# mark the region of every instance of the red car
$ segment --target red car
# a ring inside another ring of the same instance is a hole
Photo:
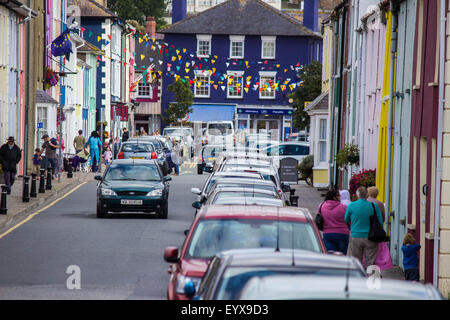
[[[285,207],[222,205],[204,206],[196,216],[191,228],[188,233],[180,254],[177,247],[167,247],[164,252],[164,259],[171,264],[168,271],[171,275],[167,294],[168,300],[187,299],[184,294],[184,286],[188,281],[192,281],[197,289],[210,261],[217,253],[232,249],[255,248],[290,248],[307,250],[317,252],[326,253],[326,249],[312,217],[308,210],[294,207]]]

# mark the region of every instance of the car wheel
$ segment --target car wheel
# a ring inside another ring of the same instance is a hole
[[[158,217],[161,219],[167,219],[168,217],[168,202],[166,202],[162,208],[158,210]]]
[[[200,176],[201,174],[202,176],[203,172],[202,166],[198,165],[197,168],[197,172]]]
[[[98,206],[97,207],[97,213],[96,211],[97,218],[98,218],[102,219],[107,217],[107,211],[103,209]]]

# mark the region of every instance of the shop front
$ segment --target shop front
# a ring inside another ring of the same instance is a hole
[[[249,134],[269,134],[272,140],[284,141],[287,140],[292,131],[293,109],[289,107],[282,106],[276,107],[242,107],[238,106],[236,110],[236,127],[240,131]]]

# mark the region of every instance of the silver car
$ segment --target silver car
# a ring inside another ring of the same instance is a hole
[[[148,160],[157,159],[157,154],[153,144],[151,142],[143,141],[127,141],[121,145],[117,158],[120,159],[143,159]]]

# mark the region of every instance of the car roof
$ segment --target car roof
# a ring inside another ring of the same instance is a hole
[[[266,185],[275,186],[273,182],[270,180],[266,180],[259,178],[260,179],[254,178],[256,179],[239,177],[234,178],[230,177],[224,177],[217,179],[217,180],[216,184],[220,185],[221,184],[228,183],[245,184],[262,185]]]
[[[153,160],[137,159],[114,159],[111,164],[129,164],[133,165],[148,164],[156,164],[156,161],[152,159]]]
[[[225,164],[232,164],[230,165],[237,164],[241,164],[245,165],[247,164],[251,166],[252,165],[264,165],[271,166],[271,162],[270,159],[257,159],[251,158],[253,159],[248,159],[244,157],[234,157],[226,160]]]
[[[214,190],[214,194],[216,194],[222,192],[250,192],[254,193],[274,195],[278,195],[279,194],[275,191],[263,189],[255,189],[251,187],[233,186],[227,186],[223,187],[219,186],[215,189]],[[274,188],[276,188],[275,185]]]
[[[206,219],[234,219],[239,218],[246,219],[250,219],[254,218],[259,219],[275,220],[279,219],[282,221],[290,221],[307,222],[312,223],[312,219],[308,209],[304,208],[290,207],[255,206],[235,205],[210,205],[208,206],[202,206],[198,215],[199,218]]]
[[[144,144],[148,144],[153,145],[149,140],[143,139],[130,138],[130,139],[123,143],[123,145],[132,144],[137,144],[141,143]]]
[[[295,266],[302,267],[309,267],[345,269],[358,269],[362,268],[358,260],[354,257],[340,256],[329,254],[318,253],[305,250],[295,249],[296,250],[286,249],[281,249],[278,253],[271,248],[260,248],[256,249],[237,249],[225,251],[218,254],[221,258],[229,258],[228,263],[229,266],[291,266],[294,259]]]
[[[223,171],[219,172],[214,172],[212,178],[216,177],[227,176],[231,175],[238,176],[244,178],[248,177],[251,178],[258,178],[262,180],[260,174],[256,172],[252,172],[230,171]]]
[[[368,285],[368,278],[309,275],[271,275],[261,278],[255,277],[250,280],[241,292],[241,298],[259,299],[263,300],[268,299],[317,299],[321,300],[326,299],[346,299],[346,293],[345,288],[348,283],[348,299],[373,300],[398,300],[402,299],[413,300],[424,300],[428,299],[439,300],[443,299],[442,295],[431,284],[425,285],[421,283],[401,280],[384,279],[377,279],[377,283],[371,284],[375,287]],[[250,291],[257,291],[256,295],[245,295]]]
[[[228,205],[244,205],[249,206],[254,205],[275,206],[280,206],[280,207],[284,206],[284,204],[283,200],[279,199],[264,198],[260,198],[238,197],[225,197],[227,198],[223,198],[216,200],[215,204]]]

